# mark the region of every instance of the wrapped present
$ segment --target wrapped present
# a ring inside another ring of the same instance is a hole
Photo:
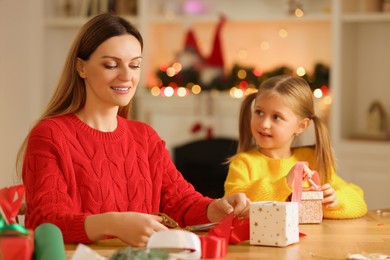
[[[28,260],[32,259],[34,248],[34,238],[32,230],[28,230],[30,234],[26,235],[10,236],[6,236],[0,235],[0,255],[2,260],[12,260],[17,259],[24,260]]]
[[[295,243],[299,242],[299,220],[298,203],[294,202],[252,202],[250,206],[250,245],[259,245],[283,247]]]
[[[299,223],[303,224],[316,223],[321,223],[323,218],[322,203],[323,196],[323,192],[321,191],[307,190],[303,190],[301,194],[301,201],[299,205]]]
[[[28,230],[24,227],[14,222],[14,220],[18,213],[21,205],[24,193],[24,185],[19,185],[17,186],[9,187],[0,190],[0,259],[5,260],[12,260],[16,259],[21,260],[28,260],[32,259],[34,248],[34,236],[32,230]]]
[[[319,190],[320,184],[320,180],[317,172],[309,169],[307,162],[297,162],[297,163],[294,169],[295,171],[295,175],[293,192],[291,201],[299,203],[299,224],[310,224],[321,223],[323,218],[322,203],[323,196],[323,192]],[[304,174],[305,172],[306,179],[310,184],[310,188],[303,188],[302,184],[305,178]]]

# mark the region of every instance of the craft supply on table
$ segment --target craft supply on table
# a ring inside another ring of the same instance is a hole
[[[30,260],[32,257],[34,249],[34,232],[15,222],[17,216],[22,204],[25,189],[23,185],[15,185],[17,186],[7,187],[0,189],[0,259],[5,260]]]
[[[309,169],[307,162],[297,162],[294,169],[295,173],[294,172],[295,177],[294,182],[292,197],[291,202],[299,202],[299,224],[318,224],[322,222],[323,217],[322,202],[323,196],[323,192],[319,190],[320,186],[320,179],[318,173]],[[307,188],[303,188],[303,184],[306,179],[310,183],[311,187]]]
[[[44,260],[48,259],[65,260],[66,257],[63,238],[61,230],[55,225],[50,223],[45,223],[40,225],[35,229],[34,234],[35,245],[34,260]]]
[[[260,245],[282,247],[299,242],[299,221],[298,202],[275,202],[270,201],[266,202],[252,202],[250,205],[250,245]]]

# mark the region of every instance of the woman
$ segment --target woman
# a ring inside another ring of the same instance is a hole
[[[203,196],[194,190],[193,186],[186,182],[174,166],[164,143],[153,129],[147,124],[128,119],[131,101],[134,96],[140,78],[143,44],[142,36],[131,24],[121,17],[111,14],[101,14],[88,21],[81,29],[73,44],[67,57],[64,69],[56,90],[47,108],[29,134],[19,152],[18,163],[22,169],[22,176],[26,189],[26,198],[27,210],[25,220],[26,227],[33,228],[44,222],[53,223],[61,229],[65,242],[81,242],[86,243],[113,236],[132,246],[145,246],[150,236],[155,232],[167,229],[162,223],[162,218],[152,213],[163,212],[176,220],[181,226],[219,221],[232,211],[238,216],[248,217],[249,201],[244,194],[235,194],[221,199],[213,200]]]

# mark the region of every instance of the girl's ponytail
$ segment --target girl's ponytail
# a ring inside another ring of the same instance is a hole
[[[333,150],[330,138],[329,133],[326,126],[322,120],[316,116],[313,116],[312,118],[315,128],[316,144],[315,148],[316,160],[316,169],[320,174],[322,183],[326,183],[330,182],[332,170],[335,170],[335,163]]]
[[[239,139],[238,144],[237,153],[247,151],[253,147],[254,147],[254,143],[251,131],[251,121],[252,105],[257,95],[257,91],[246,96],[242,102],[240,111],[239,120]]]

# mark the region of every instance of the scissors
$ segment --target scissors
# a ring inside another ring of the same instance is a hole
[[[209,229],[217,225],[219,223],[213,222],[215,223],[209,223],[196,225],[188,226],[181,228],[178,223],[166,214],[158,212],[153,214],[160,216],[161,216],[163,220],[162,223],[163,224],[168,227],[175,229],[183,229],[189,231],[204,231]]]

